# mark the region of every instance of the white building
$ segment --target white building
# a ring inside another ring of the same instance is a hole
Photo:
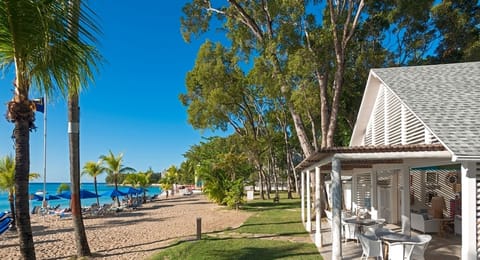
[[[332,259],[341,259],[342,255],[340,212],[342,208],[342,190],[341,177],[351,176],[351,209],[364,208],[368,210],[372,218],[386,218],[389,223],[401,224],[404,232],[409,233],[411,212],[416,203],[420,205],[429,205],[431,198],[438,195],[447,199],[443,214],[445,218],[461,215],[462,259],[477,259],[479,252],[480,232],[479,227],[480,217],[480,197],[480,62],[464,63],[378,69],[371,70],[349,147],[343,147],[324,149],[307,158],[296,167],[302,172],[302,218],[308,231],[315,224],[315,237],[317,245],[321,245],[319,216],[313,224],[310,220],[310,192],[315,192],[316,209],[319,213],[320,190],[310,191],[311,176],[316,183],[326,174],[331,176],[331,195],[333,217],[332,234]],[[452,203],[452,196],[461,193],[461,212],[458,198]]]

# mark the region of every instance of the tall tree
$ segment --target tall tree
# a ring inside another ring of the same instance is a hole
[[[270,80],[275,83],[269,85],[282,94],[292,118],[299,142],[305,155],[309,156],[314,150],[307,134],[301,117],[296,110],[290,98],[293,86],[287,81],[285,65],[291,51],[295,50],[301,43],[302,38],[298,26],[305,11],[305,3],[301,1],[239,1],[231,0],[222,4],[214,2],[220,6],[214,7],[211,1],[196,0],[186,4],[183,9],[185,16],[181,18],[183,38],[188,42],[192,36],[196,36],[210,29],[212,18],[217,18],[221,23],[222,31],[226,31],[226,37],[232,42],[232,49],[245,55],[245,60],[254,60],[250,55],[259,56],[255,59],[255,63],[262,63],[265,72],[269,74]]]
[[[84,78],[93,79],[91,72],[90,67],[96,67],[98,56],[94,46],[85,45],[87,51],[81,53],[79,62],[72,64],[72,68],[77,73],[71,74],[67,81],[69,86],[67,107],[68,105],[68,124],[70,168],[72,221],[74,225],[76,246],[78,256],[82,257],[91,255],[83,221],[80,197],[80,153],[79,140],[80,136],[79,129],[79,90],[86,85],[85,80],[81,80],[82,74]],[[69,25],[70,37],[75,41],[79,41],[81,37],[87,36],[92,43],[97,43],[93,33],[99,33],[98,28],[94,21],[81,10],[90,10],[83,6],[81,0],[68,0],[68,16],[71,16],[72,21]],[[81,28],[80,23],[87,24],[87,28]],[[83,31],[83,35],[79,35],[81,31],[86,29],[90,31]]]
[[[183,162],[182,162],[179,169],[179,181],[180,183],[189,184],[194,184],[195,178],[195,169],[196,163],[191,160],[187,160]]]
[[[207,41],[200,49],[194,68],[187,75],[187,93],[180,96],[182,103],[188,107],[189,122],[196,128],[208,128],[225,130],[230,125],[242,139],[250,144],[246,148],[258,171],[259,177],[260,197],[264,197],[263,186],[264,171],[261,158],[264,149],[261,145],[262,136],[265,135],[265,121],[264,116],[269,104],[263,99],[262,88],[248,82],[247,78],[240,69],[239,58],[236,54],[219,43],[215,44]]]
[[[102,164],[102,161],[98,160],[100,161],[94,162],[92,161],[86,162],[83,168],[82,175],[89,175],[87,176],[93,177],[94,183],[95,194],[97,195],[97,205],[100,205],[98,196],[97,179],[98,176],[105,172],[105,170]]]
[[[345,0],[337,1],[327,0],[328,12],[330,20],[330,24],[327,28],[332,31],[333,40],[333,44],[335,52],[335,73],[333,78],[333,82],[331,90],[333,92],[330,106],[328,106],[327,100],[328,92],[326,84],[320,84],[321,107],[322,147],[330,147],[334,146],[334,137],[337,126],[338,114],[344,81],[344,77],[346,66],[345,60],[347,55],[347,48],[360,21],[360,17],[364,4],[364,0],[359,0],[355,1],[349,0]],[[318,82],[324,82],[321,77]],[[320,76],[325,78],[325,75]]]
[[[433,62],[440,63],[463,62],[468,61],[476,61],[480,60],[480,3],[477,1],[463,0],[446,0],[441,2],[433,8],[432,12],[435,25],[440,32],[441,40],[436,50],[436,58],[433,59]]]
[[[23,259],[35,259],[35,254],[29,214],[28,191],[28,180],[30,159],[29,148],[29,131],[35,128],[33,106],[29,96],[30,87],[35,87],[41,92],[51,95],[56,87],[63,94],[68,93],[68,80],[72,75],[76,75],[78,81],[86,81],[91,74],[89,65],[91,49],[82,41],[89,38],[84,27],[89,23],[80,23],[82,37],[72,37],[69,25],[75,22],[73,16],[69,15],[67,3],[63,1],[50,1],[6,0],[0,2],[0,66],[4,68],[14,65],[15,73],[14,90],[14,97],[8,104],[7,119],[15,124],[13,137],[15,141],[15,175],[16,191],[15,202],[17,225],[19,229],[20,251]],[[85,74],[79,74],[77,68],[79,64],[83,65]],[[83,19],[87,17],[82,15]]]
[[[115,189],[118,189],[118,177],[120,174],[132,172],[136,171],[133,168],[124,166],[123,163],[123,153],[118,154],[118,156],[116,156],[111,152],[113,151],[109,151],[109,154],[100,156],[106,172],[113,177],[114,182],[115,186]],[[117,199],[118,206],[120,206],[120,201]]]
[[[0,190],[6,191],[8,194],[8,199],[10,203],[10,210],[12,213],[13,222],[12,222],[10,230],[16,230],[15,217],[15,206],[14,202],[15,188],[15,163],[14,159],[10,154],[0,159]],[[29,180],[33,180],[41,176],[36,173],[29,173]]]

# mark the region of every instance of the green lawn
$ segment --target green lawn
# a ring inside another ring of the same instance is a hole
[[[236,229],[202,235],[202,240],[198,241],[180,242],[161,252],[151,257],[151,259],[243,259],[322,259],[315,246],[301,224],[300,217],[300,203],[299,199],[289,200],[285,198],[286,194],[281,194],[280,203],[274,204],[272,200],[256,200],[248,202],[242,210],[250,211],[254,213],[242,226]]]

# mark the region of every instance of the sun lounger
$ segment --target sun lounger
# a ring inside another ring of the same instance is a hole
[[[31,211],[31,214],[39,214],[39,213],[41,209],[41,207],[39,206],[34,206]]]
[[[0,222],[0,235],[1,235],[7,231],[10,227],[10,226],[13,221],[13,219],[9,217],[7,217],[3,219]]]

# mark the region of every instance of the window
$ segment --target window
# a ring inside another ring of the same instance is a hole
[[[438,183],[438,174],[435,172],[427,172],[426,175],[426,184],[429,185],[437,185]]]

